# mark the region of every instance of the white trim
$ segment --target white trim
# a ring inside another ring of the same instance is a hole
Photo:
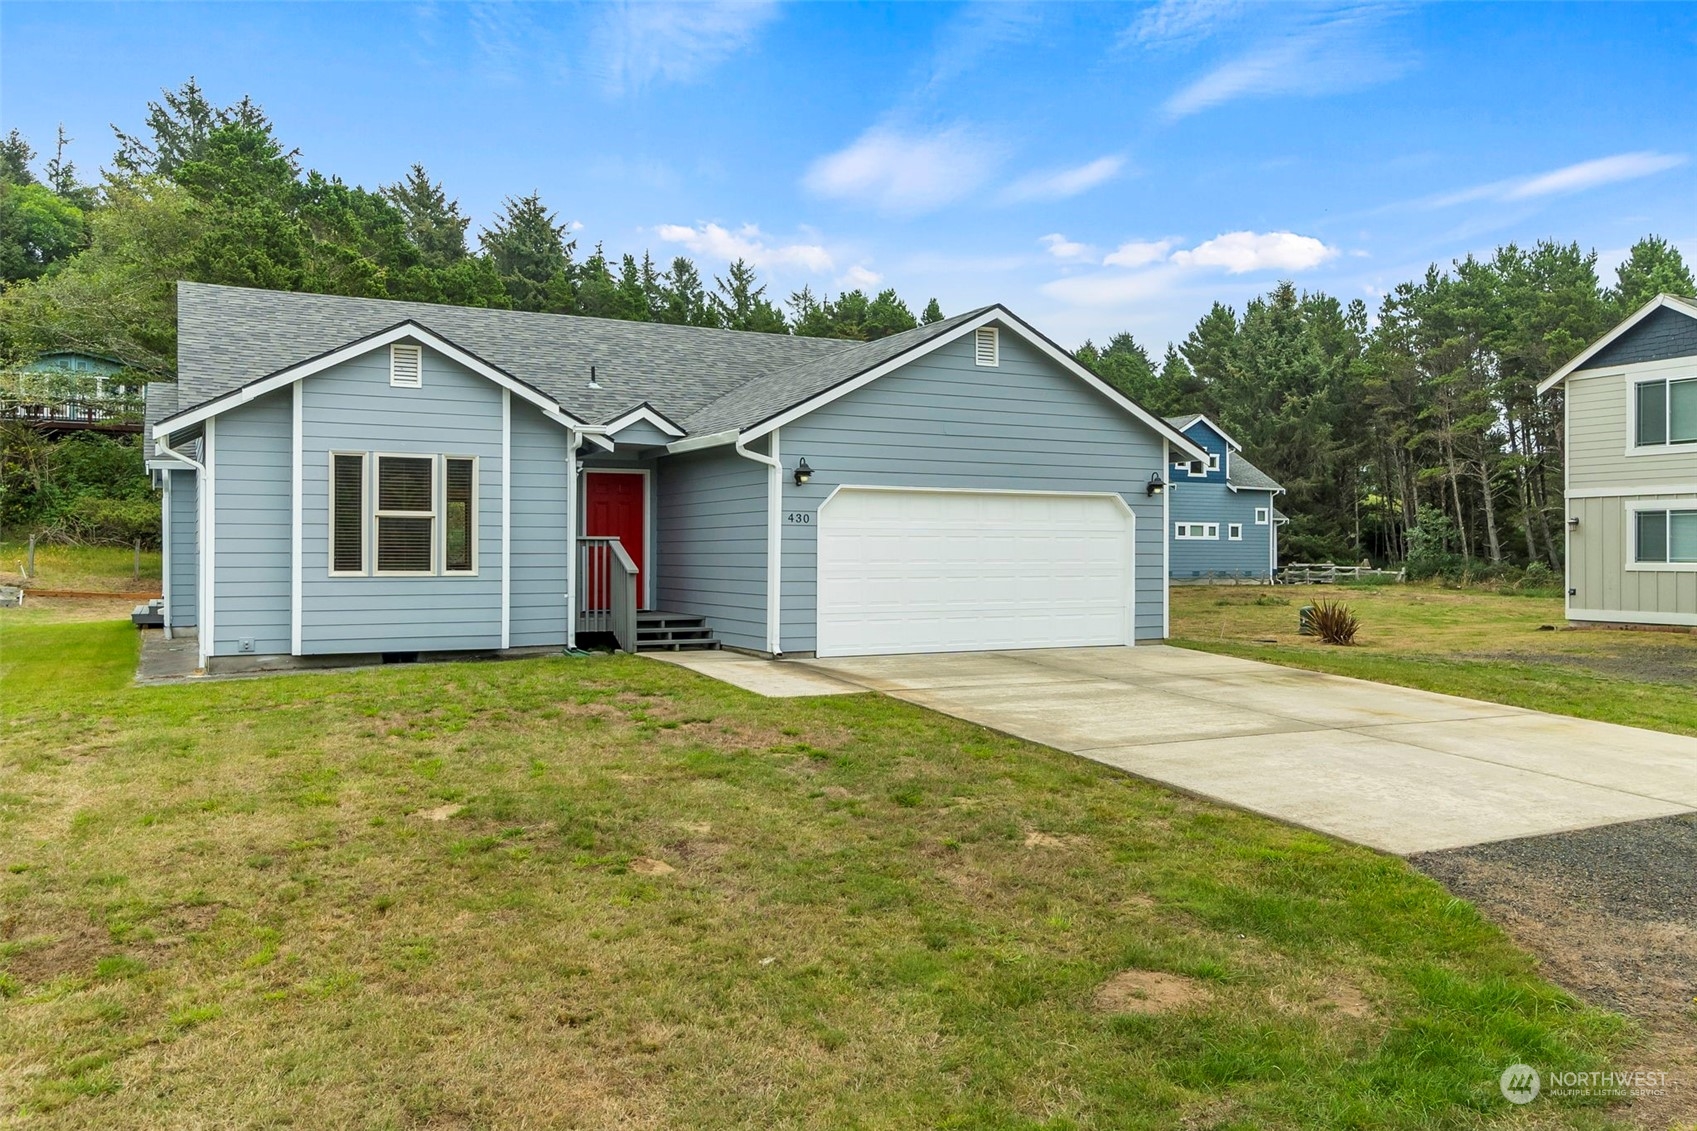
[[[439,546],[440,576],[452,578],[475,577],[481,573],[481,524],[482,514],[481,501],[482,473],[480,456],[474,454],[444,453],[438,457],[441,465],[437,506],[441,517]],[[467,570],[450,570],[447,565],[448,517],[447,500],[448,480],[448,461],[470,462],[472,466],[471,496],[469,501],[471,569]]]
[[[440,576],[439,561],[439,483],[441,467],[439,453],[400,452],[371,452],[369,463],[369,491],[367,513],[369,517],[370,544],[366,563],[370,577],[425,577]],[[429,539],[430,565],[425,570],[385,570],[381,568],[380,519],[385,517],[398,518],[428,518],[431,523]],[[381,505],[380,485],[381,481],[380,466],[384,459],[422,460],[429,464],[431,480],[429,493],[431,507],[430,511],[385,511]]]
[[[767,651],[774,656],[781,655],[781,583],[782,531],[781,522],[782,500],[782,468],[779,456],[779,436],[777,428],[772,428],[769,454],[759,453],[746,448],[750,436],[738,436],[733,443],[737,454],[767,467],[768,512],[767,517]]]
[[[1162,588],[1162,640],[1170,639],[1171,540],[1164,533],[1170,528],[1170,498],[1172,489],[1170,485],[1161,492],[1162,554],[1161,582]],[[1136,582],[1134,561],[1133,594],[1134,611],[1133,615],[1134,627],[1132,636],[1135,643],[1135,626]],[[1170,444],[1164,442],[1163,447],[1164,456],[1171,458]]]
[[[1254,509],[1254,521],[1255,525],[1269,525],[1271,518],[1271,507],[1258,507]]]
[[[422,388],[423,368],[423,347],[415,343],[404,343],[398,342],[390,344],[390,386],[396,388]],[[410,358],[410,373],[406,363]]]
[[[501,402],[501,528],[500,631],[502,651],[510,648],[511,626],[511,498],[512,467],[511,402],[510,390],[503,388]],[[474,494],[477,488],[474,476]]]
[[[1174,540],[1219,540],[1219,522],[1201,522],[1181,521],[1172,524],[1172,536]],[[1200,535],[1195,535],[1188,532],[1192,527],[1203,527],[1204,533]]]
[[[654,508],[654,484],[652,470],[645,467],[613,467],[591,466],[583,468],[585,499],[587,504],[587,477],[600,474],[639,475],[643,477],[643,561],[641,566],[642,588],[640,603],[642,610],[654,609],[654,546],[656,531]],[[584,522],[588,518],[586,504]]]
[[[1243,447],[1228,434],[1211,418],[1202,413],[1189,414],[1194,418],[1186,428],[1192,427],[1199,422],[1205,423],[1234,450],[1241,451]]]
[[[1244,541],[1244,524],[1240,523],[1227,523],[1227,541]]]
[[[1565,492],[1567,499],[1619,498],[1659,495],[1680,495],[1697,494],[1697,482],[1680,484],[1635,484],[1627,486],[1571,489]]]
[[[999,333],[995,326],[980,326],[975,330],[973,338],[975,364],[982,367],[999,367]]]
[[[740,433],[742,443],[751,441],[839,399],[892,372],[905,366],[993,321],[1000,321],[1018,334],[1021,338],[1116,405],[1195,458],[1206,458],[1206,451],[1165,422],[1126,398],[1005,308],[997,306],[851,379],[818,394]]]
[[[297,383],[292,386],[291,437],[291,530],[290,627],[291,655],[302,656],[303,624],[303,563],[302,554],[303,532],[303,405],[304,383]]]
[[[372,531],[372,510],[371,493],[373,489],[371,452],[343,449],[333,449],[326,452],[327,463],[326,496],[327,509],[326,546],[326,577],[364,577],[370,574]],[[361,491],[359,511],[361,528],[360,567],[357,571],[340,570],[336,569],[336,459],[343,456],[358,457],[361,461],[359,478]]]
[[[161,542],[163,635],[166,640],[174,639],[172,617],[172,540],[171,531],[174,524],[174,512],[172,504],[172,491],[174,475],[169,471],[164,471],[162,478],[161,511],[162,515]]]
[[[196,407],[166,418],[153,428],[154,439],[163,438],[304,378],[365,355],[397,341],[410,340],[422,343],[544,410],[562,423],[578,426],[584,424],[551,399],[416,323],[409,321],[246,384]]]
[[[576,649],[577,617],[577,572],[579,543],[578,492],[579,488],[578,453],[584,434],[574,429],[568,432],[566,483],[566,603],[566,649],[570,651]]]
[[[1631,624],[1697,626],[1697,613],[1658,612],[1582,609],[1569,607],[1566,612],[1567,620],[1611,622]]]
[[[200,592],[201,611],[197,621],[197,639],[200,667],[205,668],[208,660],[214,653],[215,641],[216,501],[216,489],[214,468],[215,444],[215,420],[209,419],[204,422],[202,435],[203,463],[205,469],[204,488],[200,493],[204,510],[202,526],[203,552],[201,556],[204,574]]]
[[[205,665],[204,639],[199,630],[200,617],[204,595],[206,560],[204,533],[205,508],[203,482],[210,477],[210,470],[204,457],[207,453],[203,449],[201,461],[197,461],[171,448],[168,437],[158,441],[158,447],[171,457],[179,460],[197,472],[195,481],[196,495],[196,553],[197,651],[201,667]],[[162,564],[162,569],[169,567],[167,562]]]
[[[668,454],[677,454],[735,443],[740,434],[735,428],[714,433],[694,436],[671,443],[667,447]]]
[[[605,433],[611,436],[634,423],[641,421],[649,423],[667,435],[675,438],[685,436],[684,431],[674,423],[645,402],[626,413],[602,425]]]
[[[1697,573],[1697,561],[1680,561],[1644,562],[1637,560],[1638,544],[1638,514],[1647,512],[1667,514],[1671,512],[1686,513],[1697,513],[1697,496],[1692,497],[1652,499],[1637,498],[1624,502],[1624,509],[1629,521],[1625,522],[1624,571],[1629,572],[1668,573]],[[1672,554],[1670,520],[1668,554]]]
[[[1626,400],[1626,457],[1684,455],[1697,454],[1697,438],[1682,441],[1666,440],[1662,443],[1642,445],[1637,443],[1638,430],[1639,386],[1657,381],[1664,385],[1664,429],[1671,434],[1672,427],[1672,388],[1674,384],[1697,383],[1697,358],[1683,359],[1689,364],[1674,371],[1665,369],[1661,371],[1642,370],[1623,374]]]
[[[1697,320],[1697,310],[1667,294],[1659,294],[1602,337],[1581,352],[1555,373],[1538,385],[1537,393],[1541,395],[1558,385],[1570,375],[1582,369],[1589,360],[1626,333],[1656,310],[1667,307]]]

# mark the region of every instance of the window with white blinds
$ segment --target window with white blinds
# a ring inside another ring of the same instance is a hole
[[[478,572],[478,462],[477,457],[334,452],[330,458],[329,572],[333,575],[424,576]]]
[[[366,453],[331,453],[330,509],[331,513],[329,539],[330,572],[338,574],[360,574],[365,572],[366,486]]]

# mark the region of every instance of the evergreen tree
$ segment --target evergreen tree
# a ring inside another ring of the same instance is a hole
[[[669,271],[659,279],[660,301],[658,321],[677,325],[714,326],[718,324],[714,306],[709,300],[699,271],[687,257],[677,256],[673,260]]]
[[[1615,285],[1606,293],[1615,320],[1624,319],[1658,294],[1665,293],[1686,297],[1697,297],[1697,285],[1678,248],[1658,235],[1648,235],[1633,245],[1627,259],[1618,266]]]
[[[36,152],[18,129],[14,128],[0,142],[0,181],[23,185],[35,183],[36,179],[29,166],[36,156]]]
[[[781,312],[765,298],[765,286],[759,284],[753,267],[740,258],[729,266],[726,277],[715,277],[715,291],[709,296],[720,325],[728,329],[783,334],[788,332],[788,326]]]
[[[928,302],[920,318],[921,324],[928,325],[944,320],[944,315],[937,299],[933,297]]]
[[[908,306],[900,298],[892,287],[881,292],[867,305],[863,327],[865,340],[874,340],[916,328],[918,323]]]
[[[258,134],[271,135],[274,127],[266,115],[248,96],[225,108],[213,107],[192,75],[177,91],[162,90],[163,102],[149,102],[145,128],[147,136],[133,135],[112,127],[120,145],[113,161],[119,172],[129,175],[160,174],[172,177],[183,164],[200,159],[215,130],[224,126],[236,126]],[[286,155],[292,160],[299,156],[296,150]]]
[[[403,218],[406,238],[418,249],[422,263],[431,267],[443,267],[460,260],[468,254],[465,236],[470,220],[461,214],[458,203],[447,197],[441,184],[432,181],[423,165],[415,163],[404,180],[381,189],[381,194],[399,210]]]
[[[506,199],[503,213],[479,235],[482,248],[492,261],[515,309],[537,311],[550,309],[569,313],[576,307],[572,289],[570,253],[576,242],[565,239],[566,225],[556,222],[556,215],[542,203],[538,191],[526,196]]]

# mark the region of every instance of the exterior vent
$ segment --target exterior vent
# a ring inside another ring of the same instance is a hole
[[[419,388],[422,384],[422,349],[418,344],[391,344],[391,364],[390,383],[392,387],[407,388]]]
[[[994,327],[979,327],[975,333],[975,360],[977,365],[994,367],[999,365],[999,338],[998,329]]]

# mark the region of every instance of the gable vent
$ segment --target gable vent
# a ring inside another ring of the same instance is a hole
[[[411,388],[419,388],[422,384],[422,349],[418,344],[391,344],[391,366],[390,383],[392,387]]]
[[[999,365],[999,336],[997,327],[979,327],[975,333],[975,360],[977,365],[994,367]]]

